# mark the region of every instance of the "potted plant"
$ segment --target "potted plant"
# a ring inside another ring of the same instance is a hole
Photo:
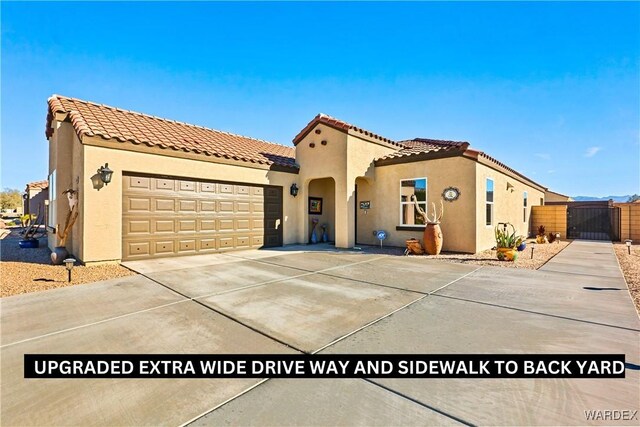
[[[547,243],[548,242],[547,238],[545,234],[545,227],[544,225],[540,225],[538,228],[538,232],[536,238],[536,243],[541,244]]]
[[[525,250],[526,248],[526,237],[524,236],[519,236],[516,241],[516,247],[518,252],[521,252]]]
[[[500,223],[495,227],[495,232],[497,255],[498,260],[516,261],[517,257],[517,244],[518,237],[516,234],[515,227],[510,223]],[[507,230],[509,226],[512,230]]]

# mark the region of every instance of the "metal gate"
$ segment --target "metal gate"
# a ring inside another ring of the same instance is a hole
[[[616,207],[568,207],[567,212],[567,238],[572,239],[602,240],[611,241],[620,241],[620,208]]]

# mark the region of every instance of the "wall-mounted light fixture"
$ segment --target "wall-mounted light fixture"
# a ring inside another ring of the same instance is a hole
[[[65,266],[68,272],[68,282],[71,282],[71,272],[73,268],[76,261],[76,259],[72,258],[66,258],[68,259],[64,259]]]
[[[513,192],[514,190],[514,185],[508,182],[507,181],[507,185],[506,187],[507,191]]]
[[[108,163],[105,163],[105,166],[99,167],[98,172],[100,176],[101,181],[106,185],[111,182],[113,171],[108,167]]]
[[[294,197],[296,197],[298,194],[299,189],[298,188],[296,183],[293,183],[290,188],[290,195]]]

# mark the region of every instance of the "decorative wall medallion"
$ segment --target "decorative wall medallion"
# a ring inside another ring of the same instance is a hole
[[[460,195],[461,194],[459,189],[455,187],[448,187],[443,191],[442,196],[446,201],[451,202],[452,202],[458,199]]]

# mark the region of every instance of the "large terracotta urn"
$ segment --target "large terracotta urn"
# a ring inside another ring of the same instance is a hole
[[[425,252],[429,255],[439,255],[441,251],[443,244],[443,238],[442,233],[439,222],[428,222],[425,228],[424,233],[423,240]]]

